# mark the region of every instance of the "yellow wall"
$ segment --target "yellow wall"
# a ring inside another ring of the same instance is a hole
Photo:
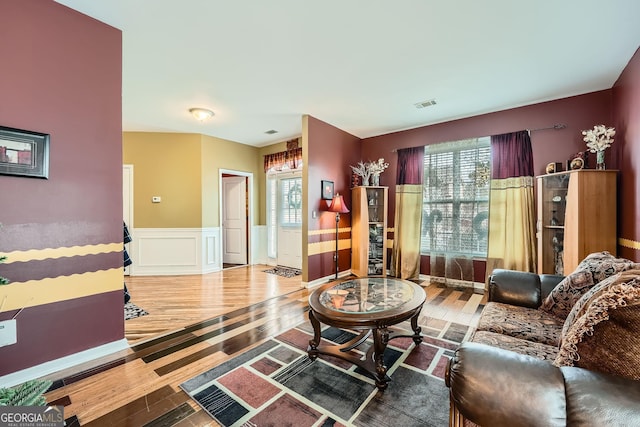
[[[202,228],[201,171],[201,134],[130,132],[123,132],[123,164],[134,164],[134,223],[136,228]],[[152,203],[152,196],[161,196],[161,203]]]
[[[258,148],[210,136],[202,135],[202,156],[201,160],[202,176],[202,193],[201,191],[203,227],[210,227],[219,226],[219,183],[220,169],[231,170],[253,174],[254,186],[253,212],[254,224],[262,224],[266,222],[259,222],[258,213],[260,196],[260,188],[258,184],[264,173],[263,168],[258,168],[259,160]]]
[[[264,181],[263,158],[259,153],[260,149],[255,147],[205,135],[195,134],[138,132],[124,132],[123,137],[123,164],[134,164],[134,223],[136,228],[195,228],[219,226],[219,178],[221,169],[230,170],[253,174],[254,182],[253,216],[254,224],[265,224],[263,202],[265,190]],[[152,196],[161,196],[161,203],[151,203]]]

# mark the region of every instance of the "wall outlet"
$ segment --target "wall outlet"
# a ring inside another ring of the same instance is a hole
[[[12,320],[0,321],[0,347],[10,345],[17,343],[17,336],[16,319],[10,319]]]

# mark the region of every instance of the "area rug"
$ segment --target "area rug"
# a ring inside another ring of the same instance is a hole
[[[140,307],[135,304],[131,302],[129,302],[124,304],[124,317],[125,321],[128,320],[149,314],[149,313]]]
[[[448,425],[449,403],[448,390],[443,381],[447,360],[469,332],[467,326],[429,318],[422,331],[425,336],[421,345],[416,346],[410,338],[398,338],[390,342],[385,353],[385,361],[391,381],[385,391],[378,391],[372,378],[358,367],[340,359],[321,355],[313,362],[308,359],[306,349],[313,332],[309,323],[304,323],[240,355],[181,384],[181,388],[222,426],[339,426],[365,426],[369,427],[396,426],[444,426]],[[343,344],[355,336],[354,332],[326,326],[322,333],[323,340]]]
[[[262,271],[264,272],[274,274],[285,277],[290,278],[301,274],[301,270],[293,268],[277,266],[271,269],[265,270]]]

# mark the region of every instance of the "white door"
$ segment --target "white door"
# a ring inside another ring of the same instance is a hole
[[[247,264],[247,226],[248,216],[246,194],[246,177],[234,177],[222,177],[222,215],[223,263],[236,264]]]
[[[302,179],[298,176],[293,177],[283,177],[278,180],[278,199],[277,214],[278,218],[277,245],[277,263],[278,265],[301,269],[302,263]]]
[[[123,220],[127,225],[129,231],[132,232],[133,224],[133,165],[123,165]],[[124,245],[127,252],[131,257],[131,243],[129,243]],[[124,275],[130,275],[130,267],[124,267]]]

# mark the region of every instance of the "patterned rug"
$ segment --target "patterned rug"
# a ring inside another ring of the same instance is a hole
[[[129,302],[124,304],[124,317],[125,321],[131,319],[149,314],[148,312],[131,302]]]
[[[429,318],[422,330],[424,341],[417,347],[410,338],[398,338],[390,342],[385,353],[385,361],[391,381],[384,392],[378,391],[372,378],[355,365],[337,358],[321,355],[313,363],[307,358],[306,349],[312,334],[312,327],[306,322],[232,359],[181,384],[181,388],[187,393],[222,426],[278,426],[282,425],[309,426],[364,426],[371,427],[394,426],[447,426],[449,413],[449,396],[443,378],[448,358],[459,344],[470,332],[466,326]],[[354,332],[323,326],[322,339],[343,344],[355,336]],[[400,324],[404,328],[409,328],[409,324]]]
[[[290,278],[301,274],[301,270],[293,268],[277,266],[271,269],[265,270],[262,271],[264,272],[274,274],[285,277]]]

